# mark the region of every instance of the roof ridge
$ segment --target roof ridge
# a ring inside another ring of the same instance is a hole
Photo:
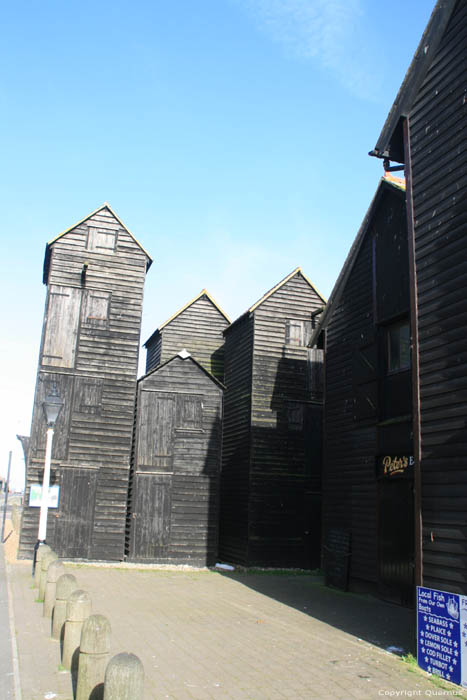
[[[138,383],[140,382],[150,375],[158,371],[178,358],[183,361],[190,360],[201,370],[215,383],[223,390],[225,389],[225,385],[211,372],[195,358],[192,354],[185,350],[186,355],[182,357],[183,350],[176,353],[171,357],[155,367],[151,369],[142,376],[137,379]]]
[[[186,310],[203,296],[206,296],[213,305],[226,320],[231,325],[231,321],[228,316],[219,305],[213,298],[205,288],[203,288],[200,293],[188,302],[165,321],[160,325],[156,329],[143,344],[144,347],[146,347],[148,343],[157,331],[160,331],[166,326],[174,320]]]
[[[249,307],[245,313],[254,311],[257,308],[273,294],[291,279],[298,274],[300,274],[308,284],[323,301],[326,302],[326,300],[309,279],[303,272],[302,268],[298,266],[288,275],[267,292],[255,303],[250,307]]]

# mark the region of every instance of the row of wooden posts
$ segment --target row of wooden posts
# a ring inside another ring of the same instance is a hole
[[[38,550],[34,578],[34,586],[39,588],[38,600],[43,603],[43,616],[51,619],[51,637],[61,642],[61,666],[71,672],[74,686],[76,682],[75,700],[142,700],[144,693],[144,671],[142,663],[136,655],[129,653],[120,653],[110,659],[111,626],[106,617],[100,614],[91,614],[92,605],[89,593],[79,588],[76,576],[65,572],[64,564],[58,559],[57,554],[47,545],[41,545]]]

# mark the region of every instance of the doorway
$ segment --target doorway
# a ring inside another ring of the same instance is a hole
[[[378,487],[378,589],[381,598],[405,606],[412,607],[414,603],[414,571],[415,551],[413,479],[389,478],[379,480]]]

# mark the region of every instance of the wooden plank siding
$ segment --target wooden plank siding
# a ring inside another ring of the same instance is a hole
[[[305,534],[305,493],[309,490],[320,491],[321,487],[319,470],[315,471],[314,484],[305,459],[305,411],[308,407],[309,391],[307,378],[308,358],[306,346],[287,344],[287,324],[291,319],[311,324],[311,313],[323,305],[323,300],[299,272],[254,310],[254,343],[252,385],[252,433],[250,478],[249,559],[252,564],[275,566],[309,567],[308,543]],[[295,409],[302,413],[298,417],[299,425],[291,426],[289,413]]]
[[[130,560],[201,565],[214,564],[217,556],[219,507],[219,480],[221,461],[222,408],[223,388],[202,366],[191,357],[176,356],[138,380],[134,452],[132,467],[128,549]],[[144,492],[148,491],[153,494],[153,502],[145,500]]]
[[[465,465],[467,446],[465,431],[467,420],[467,339],[465,335],[467,282],[466,226],[467,222],[467,171],[465,83],[467,59],[467,2],[460,0],[456,5],[412,107],[409,117],[418,301],[420,415],[423,538],[422,542],[424,586],[467,594],[467,472]]]
[[[145,344],[147,352],[146,372],[167,361],[184,348],[209,372],[222,382],[224,375],[224,342],[223,333],[229,322],[207,295],[203,293],[171,320],[155,331],[149,340]]]
[[[254,335],[253,326],[253,317],[246,315],[225,331],[225,382],[222,452],[221,507],[219,554],[224,560],[246,564],[248,560],[248,511],[250,464],[251,419],[253,344]]]
[[[322,299],[299,270],[225,331],[225,408],[223,450],[221,556],[226,560],[246,565],[309,567],[309,542],[307,538],[306,492],[311,489],[320,490],[320,468],[315,470],[313,479],[309,462],[310,454],[307,448],[307,418],[316,404],[309,401],[308,356],[304,334],[301,343],[288,342],[288,325],[292,320],[306,328],[311,327],[311,312],[324,304]]]
[[[44,458],[45,421],[41,403],[54,382],[65,402],[55,430],[52,470],[57,483],[62,484],[61,506],[50,514],[47,540],[54,546],[55,530],[73,514],[77,517],[81,504],[70,499],[65,491],[74,479],[69,475],[75,470],[77,475],[89,473],[94,490],[92,494],[93,508],[84,542],[78,547],[67,549],[66,538],[56,531],[61,555],[74,557],[73,551],[85,552],[84,558],[116,560],[123,558],[126,505],[144,284],[149,257],[108,207],[105,206],[48,245],[46,255],[45,278],[48,288],[31,433],[31,446],[28,466],[25,499],[27,504],[31,483],[37,483]],[[21,557],[29,557],[37,537],[38,509],[25,508],[19,553]],[[63,511],[71,507],[73,513]]]
[[[355,350],[363,344],[362,339],[371,339],[374,333],[373,301],[372,239],[369,235],[361,248],[353,266],[352,274],[344,287],[340,302],[336,306],[326,328],[325,371],[323,502],[324,520],[324,541],[329,530],[337,527],[350,532],[353,541],[350,571],[350,579],[360,579],[376,583],[377,577],[377,538],[375,460],[377,445],[376,415],[355,423],[355,383],[352,376]],[[370,493],[364,491],[365,487],[370,489]]]
[[[406,211],[404,190],[383,178],[330,299],[326,317],[321,323],[320,332],[325,331],[325,390],[324,413],[323,525],[325,542],[329,531],[338,528],[350,534],[351,544],[349,583],[352,589],[381,591],[384,587],[380,572],[381,563],[385,564],[381,541],[382,525],[379,514],[379,502],[386,485],[379,483],[376,466],[380,454],[411,454],[410,425],[410,383],[410,370],[388,374],[387,333],[394,320],[408,318],[409,297]],[[405,588],[403,593],[396,591],[384,592],[382,596],[404,603]],[[408,397],[407,404],[399,399],[400,394]]]

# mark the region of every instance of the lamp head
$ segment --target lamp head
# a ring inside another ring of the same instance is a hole
[[[64,403],[63,399],[59,395],[57,389],[56,384],[54,383],[51,391],[45,398],[43,402],[43,407],[46,419],[47,424],[50,429],[54,427],[61,409]]]

